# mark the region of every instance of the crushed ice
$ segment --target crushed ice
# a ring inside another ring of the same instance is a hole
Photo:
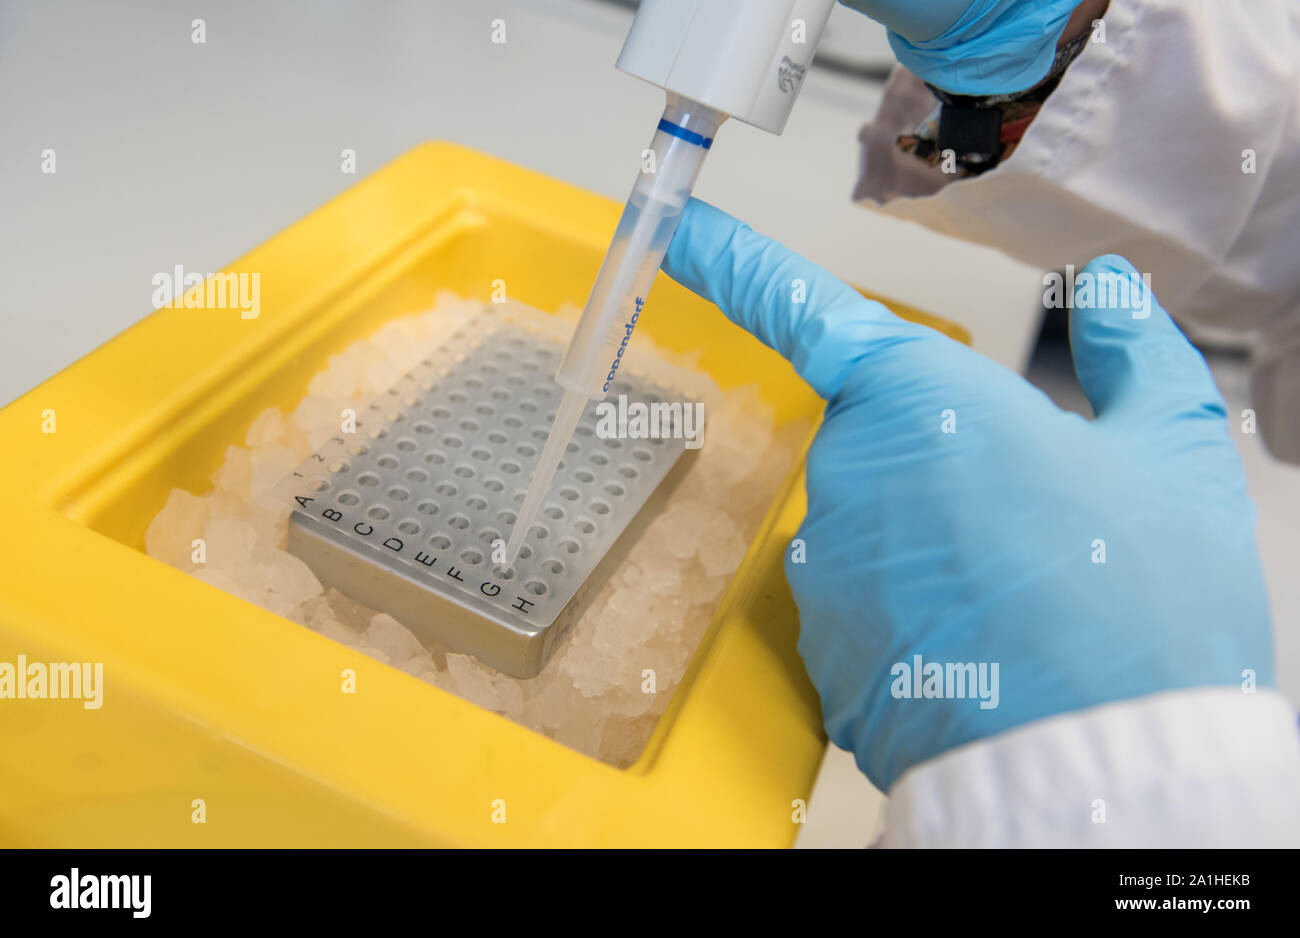
[[[502,675],[448,648],[427,646],[395,619],[323,587],[306,564],[286,551],[288,509],[269,497],[270,489],[338,429],[342,409],[361,410],[483,307],[443,292],[430,311],[397,319],[332,358],[291,415],[272,407],[253,420],[242,446],[229,446],[223,465],[212,476],[214,489],[201,497],[176,488],[146,531],[147,554],[392,666],[612,764],[624,767],[636,760],[706,630],[716,604],[789,469],[808,426],[789,426],[775,433],[773,412],[751,385],[724,392],[680,358],[674,362],[639,333],[633,365],[639,373],[705,401],[709,426],[706,444],[659,516],[651,521],[618,572],[592,598],[568,639],[540,676],[525,681]],[[528,327],[563,336],[572,326],[566,319],[531,312]],[[202,562],[195,562],[194,539],[204,539]]]

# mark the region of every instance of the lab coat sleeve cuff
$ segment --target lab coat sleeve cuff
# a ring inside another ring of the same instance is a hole
[[[1300,792],[1300,746],[1294,709],[1274,690],[1248,694],[1234,688],[1202,688],[1160,693],[1052,717],[958,748],[912,768],[893,786],[885,814],[885,831],[877,847],[1222,847],[1300,846],[1300,816],[1294,808]]]

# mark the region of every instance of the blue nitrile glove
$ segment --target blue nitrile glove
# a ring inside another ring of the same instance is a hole
[[[1055,56],[1056,46],[1073,11],[1081,0],[839,0],[844,5],[881,22],[889,31],[889,42],[900,63],[923,80],[954,94],[980,95],[1016,92],[1030,88],[1047,75]]]
[[[800,653],[821,696],[827,732],[884,791],[909,767],[954,747],[1051,715],[1164,690],[1215,685],[1241,686],[1248,669],[1261,687],[1274,683],[1268,604],[1254,537],[1254,510],[1225,418],[1225,406],[1202,359],[1152,297],[1142,318],[1141,302],[1107,305],[1111,292],[1077,290],[1070,325],[1076,372],[1097,416],[1094,422],[1061,410],[1016,374],[934,330],[898,318],[806,260],[705,203],[690,201],[667,255],[664,270],[783,355],[829,404],[807,463],[808,511],[785,565],[801,618]],[[985,663],[987,691],[997,663],[997,698],[976,688],[967,699],[933,697],[921,679],[904,681],[919,654],[923,678],[929,664],[943,664],[945,680],[929,688],[956,693],[957,665]],[[1103,255],[1076,276],[1080,285],[1101,275],[1134,275],[1127,260]],[[806,283],[806,303],[793,303],[795,279]]]

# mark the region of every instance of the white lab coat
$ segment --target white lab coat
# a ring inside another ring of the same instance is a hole
[[[1151,277],[1155,294],[1174,317],[1203,335],[1238,335],[1256,348],[1253,401],[1264,439],[1276,457],[1300,463],[1300,3],[1289,0],[1112,0],[1105,15],[1104,42],[1090,42],[1069,68],[1009,159],[983,176],[962,180],[896,150],[895,137],[913,130],[935,103],[927,89],[906,70],[895,69],[876,120],[862,131],[862,170],[854,197],[862,205],[948,234],[992,246],[1047,271],[1082,265],[1099,253],[1121,253]]]
[[[1300,462],[1300,4],[1292,0],[1110,0],[1103,42],[1094,42],[1074,61],[1008,161],[980,177],[958,179],[896,150],[894,139],[923,120],[935,101],[918,79],[900,68],[891,76],[877,119],[862,131],[862,173],[854,197],[865,206],[948,234],[996,247],[1047,272],[1114,251],[1151,276],[1154,292],[1174,317],[1203,334],[1243,336],[1256,348],[1253,402],[1265,440],[1278,457]],[[1277,693],[1208,688],[1158,694],[1054,717],[946,753],[909,770],[891,790],[882,846],[1079,846],[1300,845],[1300,746],[1294,709]]]
[[[957,748],[911,768],[891,789],[880,847],[1221,847],[1300,846],[1300,746],[1294,709],[1277,691],[1246,694],[1234,687],[1163,692],[1036,721],[1000,735]]]

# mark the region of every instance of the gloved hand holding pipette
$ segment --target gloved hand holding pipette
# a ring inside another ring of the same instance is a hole
[[[1017,375],[935,331],[900,319],[810,263],[709,205],[690,202],[663,269],[786,357],[829,405],[808,459],[808,515],[799,531],[805,563],[787,561],[787,574],[801,613],[799,650],[821,695],[827,732],[878,786],[893,793],[895,835],[908,843],[1047,843],[1184,842],[1295,842],[1295,811],[1276,812],[1279,792],[1293,798],[1300,760],[1290,709],[1275,692],[1268,603],[1254,540],[1254,513],[1219,394],[1202,359],[1149,293],[1130,295],[1135,307],[1106,306],[1104,292],[1075,307],[1070,324],[1076,371],[1098,417],[1093,422],[1063,411]],[[1089,802],[1101,796],[1148,813],[1142,830],[1089,823]],[[982,684],[995,664],[994,686],[945,697],[952,666],[974,665]],[[1111,256],[1094,259],[1083,274],[1135,275],[1126,260]],[[808,285],[806,304],[792,303],[789,282],[797,277]],[[928,663],[940,667],[938,694],[930,694]]]

